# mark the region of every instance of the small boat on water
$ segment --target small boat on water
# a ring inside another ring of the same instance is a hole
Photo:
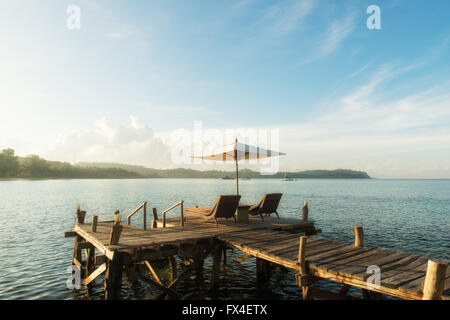
[[[281,179],[281,181],[294,181],[294,178],[287,176],[287,173],[285,172],[284,178]]]
[[[234,180],[235,178],[234,177],[226,176],[221,178],[223,180]]]

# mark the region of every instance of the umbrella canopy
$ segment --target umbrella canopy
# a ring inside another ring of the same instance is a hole
[[[193,156],[193,158],[199,158],[207,160],[226,161],[236,161],[243,160],[260,159],[275,156],[285,155],[285,153],[269,150],[237,142],[217,148],[210,153],[199,156]]]
[[[193,156],[193,158],[198,158],[206,160],[225,161],[234,161],[236,164],[236,184],[237,194],[239,194],[238,175],[238,160],[245,160],[260,159],[267,158],[275,156],[285,155],[285,153],[270,150],[246,144],[240,143],[236,139],[235,143],[227,145],[214,149],[211,153],[207,154],[203,154],[200,156]]]

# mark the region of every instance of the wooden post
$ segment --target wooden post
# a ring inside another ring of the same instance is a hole
[[[180,205],[180,210],[181,222],[181,226],[184,226],[184,208],[183,206],[184,202],[182,201]]]
[[[301,236],[300,239],[299,247],[298,262],[300,266],[300,274],[305,275],[303,274],[307,274],[305,259],[306,248],[307,240],[307,236]]]
[[[422,300],[440,300],[444,289],[447,267],[447,263],[445,262],[428,260],[428,264],[424,283]]]
[[[95,254],[95,248],[93,245],[89,245],[91,246],[87,249],[86,259],[86,263],[85,278],[88,278],[95,269],[95,260],[94,262]],[[92,290],[92,282],[91,282],[87,285],[88,293],[89,294],[90,294]]]
[[[213,290],[217,290],[219,286],[220,274],[220,268],[222,253],[222,249],[218,246],[213,250],[212,254],[213,262],[211,276],[211,289]]]
[[[112,228],[110,234],[109,245],[116,245],[119,241],[120,236],[122,231],[123,226],[119,224],[115,224]]]
[[[77,223],[82,224],[84,223],[85,215],[86,217],[86,211],[82,211],[80,210],[80,206],[78,203],[77,208]]]
[[[72,264],[77,266],[80,270],[80,274],[82,270],[82,252],[80,246],[79,248],[79,243],[83,241],[83,239],[81,236],[77,235],[75,238],[73,260]],[[86,214],[86,212],[80,210],[80,206],[78,203],[76,207],[77,211],[76,213],[77,215],[77,223],[81,223],[80,224],[84,223],[84,219]]]
[[[361,226],[356,226],[354,227],[355,237],[355,247],[363,247],[363,227]]]
[[[301,236],[300,239],[299,248],[298,261],[300,268],[299,272],[301,277],[302,276],[307,275],[307,271],[305,257],[306,254],[307,236]],[[310,295],[310,291],[307,285],[303,286],[302,287],[302,292],[304,301],[305,300],[309,299]]]
[[[144,202],[143,211],[143,229],[146,230],[147,228],[147,212],[146,208],[147,206],[147,202]]]
[[[157,214],[157,210],[156,208],[152,208],[153,218],[152,224],[152,228],[157,228],[157,222],[158,218]]]
[[[269,288],[270,278],[270,264],[269,262],[265,260],[260,258],[256,258],[256,262],[257,282],[257,287],[264,290]]]
[[[96,232],[97,228],[98,216],[94,216],[92,220],[92,224],[91,228],[92,232]]]
[[[308,205],[308,200],[305,200],[304,205],[302,209],[302,220],[304,221],[308,221],[308,210],[309,212]]]
[[[121,222],[121,218],[120,211],[116,211],[114,214],[114,220],[115,224],[120,224]]]
[[[227,259],[226,250],[225,249],[221,250],[223,251],[223,264],[226,265],[227,263]]]
[[[173,283],[177,278],[177,266],[176,259],[171,255],[170,257],[169,255],[169,260],[171,267],[171,275],[170,282]]]
[[[119,252],[116,251],[113,256],[113,260],[107,260],[107,268],[105,278],[105,300],[116,300],[120,299],[122,282],[123,262],[123,255]]]

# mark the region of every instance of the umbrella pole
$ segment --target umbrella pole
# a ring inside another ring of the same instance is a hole
[[[238,169],[238,165],[237,152],[235,149],[235,156],[236,172],[236,183],[237,195],[239,195],[239,190]]]

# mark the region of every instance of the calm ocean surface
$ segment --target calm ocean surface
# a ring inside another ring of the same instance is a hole
[[[64,232],[70,230],[75,220],[76,204],[80,203],[83,210],[87,210],[87,222],[96,214],[101,219],[112,220],[114,210],[120,210],[124,217],[145,200],[160,212],[179,200],[185,200],[185,207],[197,205],[212,206],[218,195],[235,193],[235,181],[208,179],[140,179],[135,180],[55,180],[33,181],[0,181],[0,299],[87,299],[86,290],[73,291],[66,288],[66,281],[69,275],[66,270],[70,265],[73,252],[73,238],[64,238]],[[372,245],[425,255],[433,258],[450,260],[450,180],[303,180],[284,182],[274,179],[240,181],[241,203],[256,204],[264,193],[283,192],[279,210],[280,216],[291,217],[301,217],[301,208],[304,200],[310,200],[310,218],[316,221],[316,227],[323,230],[322,237],[353,242],[353,226],[360,225],[364,226],[365,245]],[[283,299],[301,299],[300,289],[295,286],[294,273],[275,271],[271,281],[272,294],[261,296],[256,290],[254,259],[249,259],[240,264],[231,262],[229,254],[227,262],[222,268],[221,290],[216,297],[208,293],[210,262],[206,260],[203,278],[194,275],[175,287],[184,299],[251,299],[260,298]],[[140,284],[124,283],[124,299],[145,299],[154,297],[159,293],[157,289]],[[103,297],[103,284],[100,278],[96,283],[92,297],[99,300]],[[141,215],[137,214],[134,221],[137,226],[141,222]],[[326,283],[321,285],[332,289],[334,284]],[[233,257],[239,256],[240,252],[234,251]]]

